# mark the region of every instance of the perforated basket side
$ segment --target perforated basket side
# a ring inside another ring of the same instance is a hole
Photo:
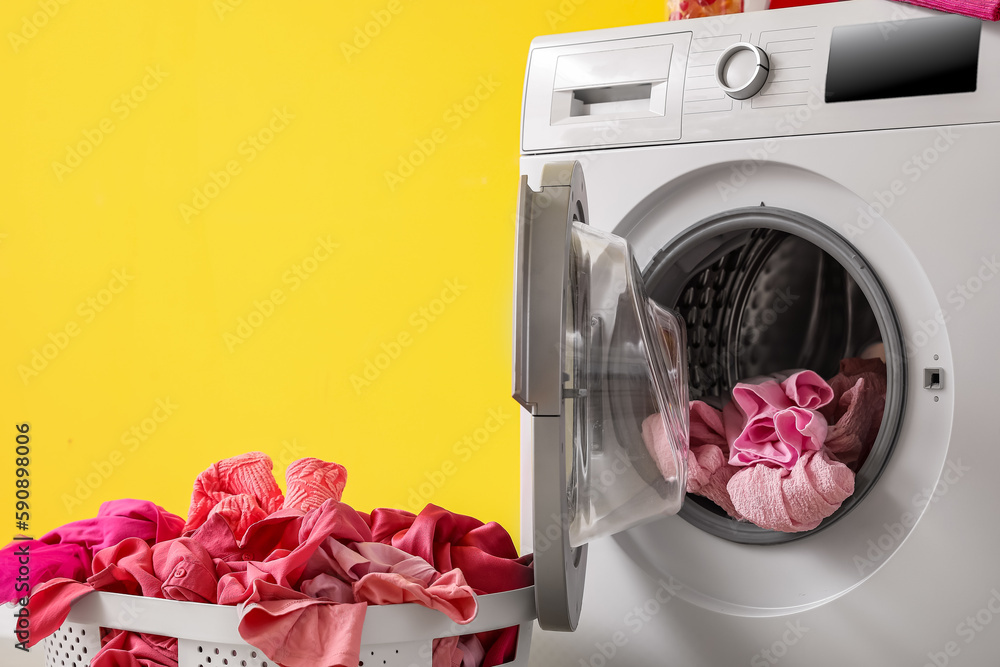
[[[239,608],[96,592],[75,602],[68,619],[58,631],[43,641],[46,667],[89,667],[91,657],[100,649],[100,628],[112,628],[178,638],[178,667],[279,667],[258,648],[245,643],[237,632]],[[519,630],[516,658],[507,664],[516,667],[527,665],[532,625],[535,615],[533,586],[523,589],[478,597],[479,613],[471,623],[464,625],[454,623],[441,613],[413,604],[368,607],[361,642],[360,667],[432,667],[432,640],[518,626]]]
[[[100,627],[87,624],[74,623],[67,620],[55,633],[43,639],[42,645],[46,667],[89,667],[91,659],[101,647],[100,636]]]

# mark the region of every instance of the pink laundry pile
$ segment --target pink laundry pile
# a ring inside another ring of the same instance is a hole
[[[854,492],[854,478],[877,437],[885,404],[886,367],[880,359],[851,359],[842,360],[839,374],[826,383],[813,371],[800,371],[780,380],[771,378],[757,382],[736,384],[731,401],[720,411],[701,401],[691,401],[687,491],[710,499],[734,518],[751,522],[763,528],[784,532],[798,532],[814,529]],[[661,417],[654,413],[643,422],[643,438],[650,453],[658,461],[664,476],[675,476]]]
[[[30,646],[58,629],[67,618],[72,601],[95,590],[204,603],[241,605],[239,634],[282,667],[357,666],[366,605],[412,603],[441,611],[458,624],[470,623],[478,611],[476,596],[532,585],[531,555],[519,558],[508,534],[497,523],[488,524],[429,505],[419,514],[384,508],[365,515],[340,501],[347,475],[343,466],[314,459],[296,460],[286,472],[288,494],[283,496],[272,475],[270,458],[254,452],[211,465],[196,481],[187,523],[151,504],[138,501],[117,501],[103,505],[98,519],[71,524],[45,536],[31,552],[32,565],[40,557],[47,567],[33,584],[29,605],[32,620]],[[518,627],[434,641],[434,667],[491,667],[513,659]],[[101,651],[92,658],[91,667],[177,667],[176,639],[121,631],[106,631]],[[0,569],[6,581],[15,579],[17,542],[0,551]]]

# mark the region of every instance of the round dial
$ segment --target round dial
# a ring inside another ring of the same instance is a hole
[[[766,52],[758,46],[745,42],[741,42],[728,47],[720,56],[716,65],[716,78],[719,85],[726,94],[735,99],[741,100],[749,98],[758,93],[766,81],[770,67],[769,59]]]

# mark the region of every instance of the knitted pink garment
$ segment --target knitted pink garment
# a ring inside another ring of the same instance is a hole
[[[202,525],[211,513],[216,512],[222,515],[238,536],[242,536],[250,525],[266,517],[281,508],[284,498],[272,474],[272,462],[266,454],[259,452],[252,452],[214,463],[198,476],[194,484],[187,522],[184,529],[186,535]]]
[[[347,472],[345,467],[336,463],[323,461],[315,458],[304,458],[296,461],[289,465],[286,471],[286,495],[283,507],[308,511],[320,506],[326,499],[341,500],[347,479]]]

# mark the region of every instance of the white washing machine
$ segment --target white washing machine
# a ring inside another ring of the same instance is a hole
[[[582,667],[612,665],[988,665],[1000,659],[1000,426],[998,418],[1000,296],[1000,26],[881,0],[858,0],[802,8],[544,37],[531,45],[524,92],[515,294],[514,394],[522,408],[522,549],[535,552],[539,625],[532,642],[531,664]],[[685,493],[688,399],[727,393],[738,379],[799,367],[832,376],[839,361],[881,342],[887,375],[886,407],[871,454],[856,473],[854,494],[816,529],[784,534],[738,521]],[[639,434],[644,417],[661,412],[672,449],[666,468],[653,466]]]

